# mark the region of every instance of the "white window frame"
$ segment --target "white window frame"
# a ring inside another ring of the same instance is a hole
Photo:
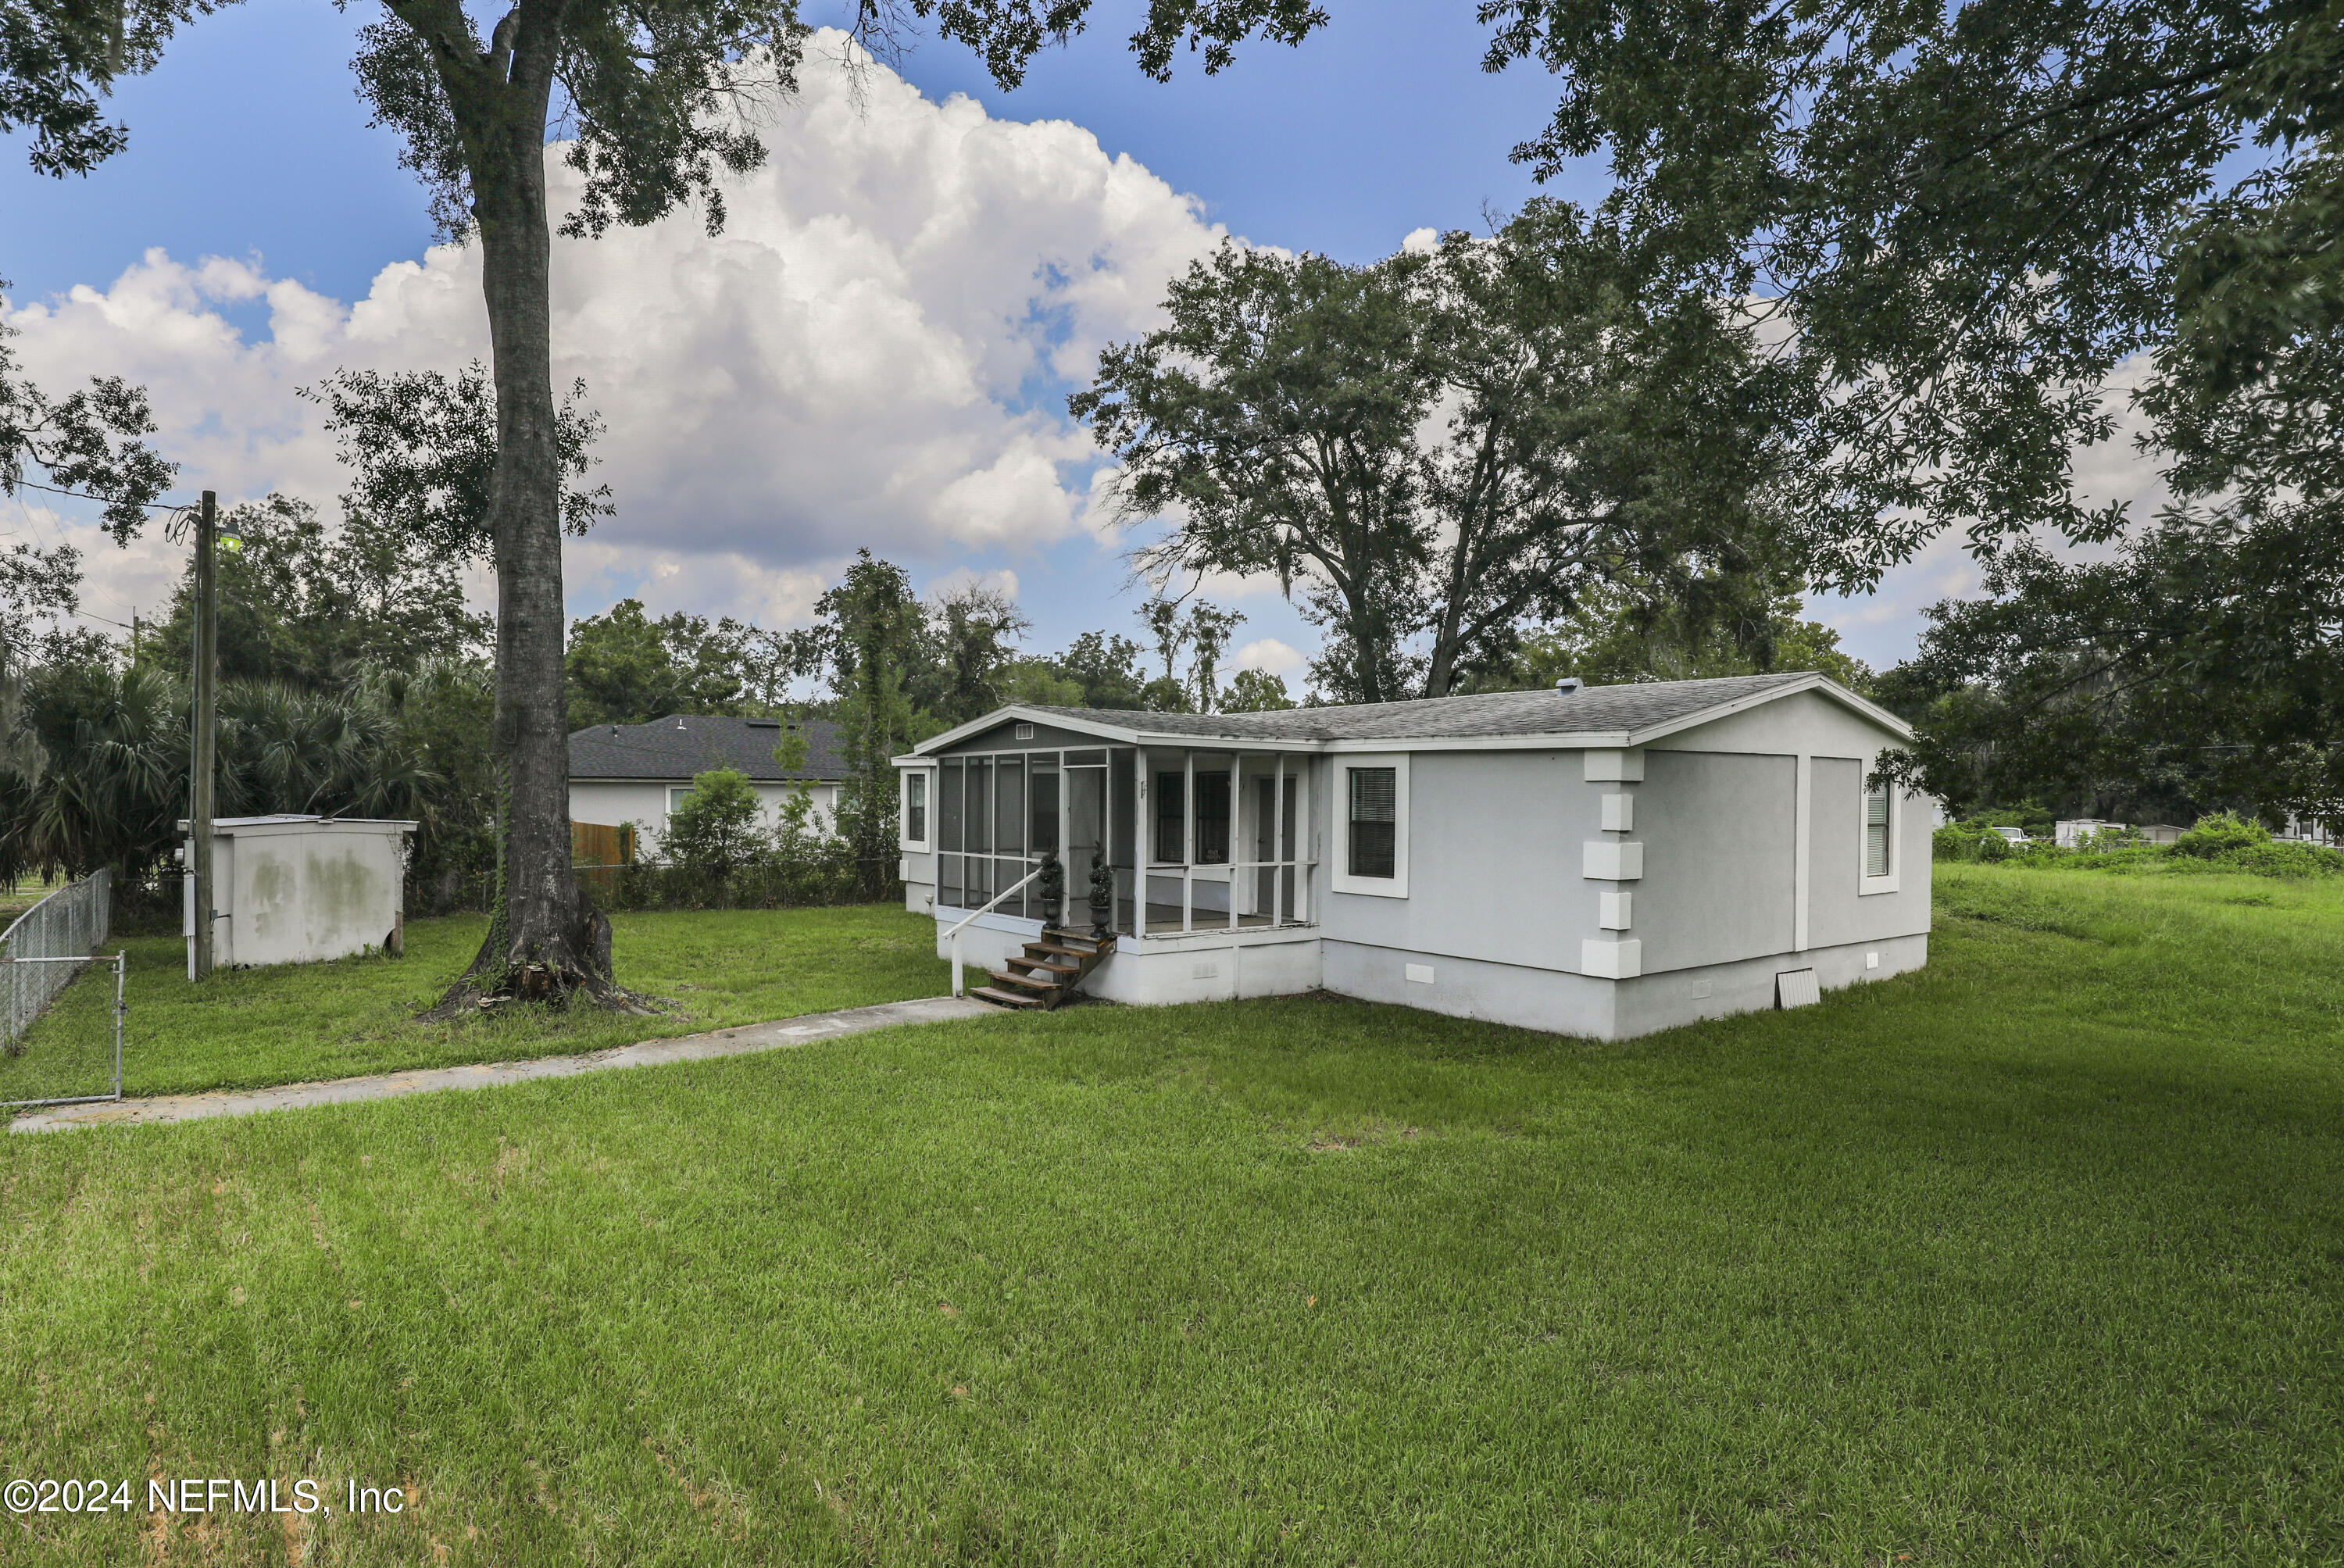
[[[928,853],[933,845],[937,811],[937,770],[933,767],[906,767],[899,770],[899,851],[903,853]],[[917,840],[909,836],[911,780],[915,776],[925,778],[926,835]]]
[[[688,797],[694,793],[695,785],[673,785],[666,786],[666,801],[665,822],[671,824],[683,799]]]
[[[1410,804],[1409,754],[1338,754],[1333,759],[1332,812],[1335,839],[1331,885],[1334,893],[1399,898],[1408,898]],[[1349,874],[1350,825],[1349,774],[1356,769],[1391,768],[1395,775],[1394,877],[1389,878],[1358,877]]]
[[[1887,803],[1887,823],[1888,874],[1877,876],[1868,875],[1868,804],[1874,793],[1864,786],[1865,774],[1860,770],[1856,829],[1856,861],[1859,883],[1858,896],[1896,893],[1901,890],[1902,851],[1897,838],[1903,805],[1898,790],[1892,784],[1884,791]]]

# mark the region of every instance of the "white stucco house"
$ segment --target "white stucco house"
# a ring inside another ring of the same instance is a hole
[[[728,766],[748,776],[764,805],[764,826],[775,826],[780,807],[794,788],[806,784],[818,823],[826,829],[833,823],[844,767],[835,726],[827,721],[672,715],[641,725],[595,725],[570,735],[570,818],[574,822],[619,826],[632,824],[639,827],[638,853],[654,855],[671,814],[690,794],[695,774]],[[803,768],[784,769],[775,756],[787,732],[803,737],[807,744]]]
[[[1816,673],[1482,694],[1389,703],[1206,715],[1014,706],[931,739],[901,758],[903,873],[909,907],[934,915],[939,936],[1026,875],[1047,847],[1067,863],[1066,926],[1088,926],[1087,878],[1101,859],[1114,869],[1116,944],[1085,989],[1126,1003],[1162,1003],[1325,990],[1573,1035],[1615,1040],[1714,1016],[1812,1001],[1820,990],[1894,976],[1925,963],[1930,920],[1930,810],[1925,797],[1865,787],[1874,759],[1911,737],[1898,718]],[[961,932],[967,962],[996,966],[1040,935],[1042,908],[1029,885]]]

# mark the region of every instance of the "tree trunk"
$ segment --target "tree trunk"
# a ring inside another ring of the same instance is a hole
[[[608,925],[581,905],[572,872],[569,819],[560,467],[550,343],[550,232],[542,147],[547,86],[518,69],[493,123],[474,145],[473,191],[498,405],[498,450],[487,513],[499,592],[494,732],[507,793],[502,850],[502,907],[470,969],[453,990],[539,997],[611,991]]]

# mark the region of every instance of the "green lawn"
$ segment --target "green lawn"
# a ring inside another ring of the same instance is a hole
[[[652,1018],[602,1014],[490,1016],[435,1026],[413,1021],[470,963],[486,930],[481,916],[417,921],[408,926],[408,956],[218,973],[197,986],[187,983],[183,937],[133,938],[109,945],[128,949],[124,1089],[133,1096],[260,1086],[377,1072],[566,1053],[846,1007],[936,995],[949,989],[948,966],[934,956],[934,922],[890,905],[843,908],[614,915],[613,957],[621,983],[672,1003],[670,1011]],[[103,1091],[110,1070],[110,975],[87,971],[30,1032],[22,1057],[0,1056],[0,1101]]]
[[[1932,966],[1802,1009],[1601,1047],[1324,998],[1154,1010],[1090,1007],[876,1033],[798,1051],[236,1121],[0,1140],[0,1469],[34,1475],[173,1476],[310,1478],[413,1488],[401,1517],[0,1519],[7,1561],[371,1563],[1081,1563],[2327,1564],[2344,1559],[2344,893],[2252,878],[2127,879],[1947,867]]]

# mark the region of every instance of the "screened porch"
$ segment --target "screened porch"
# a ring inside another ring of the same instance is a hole
[[[1036,871],[1046,850],[1058,852],[1067,869],[1062,924],[1088,926],[1091,869],[1102,860],[1112,869],[1116,897],[1108,923],[1118,935],[1158,936],[1305,925],[1310,922],[1308,758],[1270,753],[1105,746],[951,755],[937,759],[935,812],[938,913],[976,910]],[[1029,883],[997,906],[997,912],[1039,921],[1046,918],[1036,886]]]

